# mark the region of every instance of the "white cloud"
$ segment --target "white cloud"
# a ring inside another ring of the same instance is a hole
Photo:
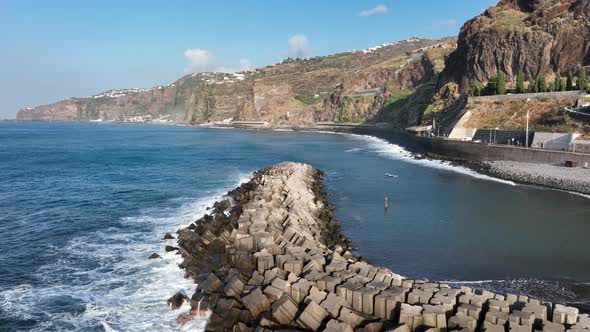
[[[239,60],[239,71],[250,70],[253,68],[253,64],[252,63],[249,59],[243,58]]]
[[[308,40],[306,36],[301,34],[298,34],[293,36],[288,40],[289,48],[288,54],[291,56],[302,57],[306,55],[309,51],[309,44]]]
[[[187,49],[184,53],[184,55],[187,59],[188,65],[185,71],[190,72],[201,72],[210,71],[214,69],[215,63],[215,58],[212,53],[207,50],[202,49],[198,48],[191,48],[193,49]]]
[[[442,20],[434,22],[434,25],[457,25],[457,20],[453,18],[451,18],[447,20]]]
[[[388,7],[382,4],[380,4],[375,7],[370,9],[364,10],[359,13],[359,16],[363,16],[364,17],[376,15],[380,14],[384,14],[388,12]]]
[[[239,66],[231,65],[227,66],[218,62],[214,54],[210,51],[198,48],[193,48],[185,50],[184,54],[188,63],[184,71],[188,73],[209,72],[218,72],[231,73],[244,70],[249,70],[253,68],[253,64],[249,59],[243,58],[239,60]]]

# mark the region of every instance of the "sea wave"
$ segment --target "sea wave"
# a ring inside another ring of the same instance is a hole
[[[178,314],[189,312],[190,304],[186,303],[178,310],[170,310],[165,303],[168,298],[180,290],[192,295],[197,286],[192,279],[185,279],[183,271],[177,266],[183,259],[172,252],[165,253],[163,249],[165,242],[160,239],[167,232],[174,232],[202,216],[210,206],[228,190],[251,178],[251,173],[239,175],[238,180],[228,181],[227,188],[213,192],[207,192],[203,197],[196,199],[182,199],[186,202],[179,208],[164,211],[148,209],[137,215],[120,219],[121,227],[110,227],[71,240],[63,248],[53,248],[60,259],[39,268],[38,274],[43,282],[38,285],[25,284],[0,291],[0,303],[2,307],[2,316],[17,321],[37,322],[30,331],[60,330],[151,331],[203,331],[207,321],[206,317],[181,326],[176,321]],[[163,259],[148,260],[148,256],[156,251]],[[68,276],[69,282],[63,282],[64,275]]]
[[[498,182],[508,185],[515,186],[516,182],[501,179],[479,173],[475,171],[465,167],[454,165],[447,161],[435,159],[418,158],[417,155],[407,150],[401,146],[373,136],[339,132],[322,131],[322,130],[315,131],[309,130],[309,132],[328,134],[344,135],[363,142],[367,144],[367,150],[378,154],[383,157],[396,160],[402,160],[428,167],[435,168],[447,171],[458,173],[482,180]]]

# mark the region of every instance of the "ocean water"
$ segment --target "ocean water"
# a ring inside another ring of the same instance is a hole
[[[487,177],[440,161],[416,160],[398,144],[364,136],[310,132],[225,130],[183,127],[107,124],[42,123],[0,123],[0,331],[161,331],[202,329],[200,323],[179,327],[175,317],[189,309],[186,305],[176,312],[167,308],[166,300],[180,289],[192,294],[196,286],[177,266],[180,258],[165,251],[162,236],[201,216],[224,193],[248,179],[254,170],[284,160],[308,162],[325,172],[325,184],[345,232],[359,248],[357,254],[404,275],[417,278],[428,278],[493,290],[526,293],[547,300],[589,305],[590,297],[590,199],[572,194],[517,185]],[[146,259],[154,252],[164,256],[160,261]],[[383,210],[383,198],[389,196],[389,209]],[[386,171],[398,177],[384,177]]]

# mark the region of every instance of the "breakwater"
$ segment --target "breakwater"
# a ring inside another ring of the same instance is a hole
[[[208,308],[213,312],[207,330],[259,331],[292,329],[338,331],[377,331],[381,330],[418,331],[430,329],[474,331],[479,328],[488,331],[527,331],[540,330],[557,332],[590,328],[590,319],[575,308],[543,302],[524,296],[477,291],[467,287],[456,289],[440,283],[406,278],[388,269],[374,266],[350,253],[349,240],[338,232],[339,223],[332,218],[331,209],[322,190],[321,174],[308,164],[283,163],[258,171],[250,181],[228,193],[227,197],[213,206],[210,213],[178,232],[178,251],[185,258],[181,266],[200,286],[189,300],[194,310]],[[183,299],[183,293],[170,299],[176,308]]]

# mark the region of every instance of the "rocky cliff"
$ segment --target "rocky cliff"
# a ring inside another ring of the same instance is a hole
[[[72,99],[19,111],[16,118],[20,120],[72,121],[150,121],[198,124],[228,119],[265,121],[275,124],[310,124],[321,121],[361,122],[373,119],[396,91],[414,89],[424,82],[430,81],[436,73],[436,62],[441,62],[443,53],[430,51],[434,49],[449,49],[455,43],[453,38],[434,40],[414,38],[367,49],[308,59],[290,59],[278,64],[251,71],[233,74],[213,73],[200,73],[187,75],[170,85],[147,89],[111,90],[95,96]]]
[[[570,70],[578,71],[581,66],[590,66],[590,0],[502,0],[495,6],[488,9],[484,13],[465,23],[459,35],[457,48],[448,59],[442,76],[445,81],[455,81],[465,90],[470,81],[486,82],[499,71],[503,71],[509,79],[514,79],[520,69],[528,79],[539,74],[551,75],[556,72],[565,73]]]

